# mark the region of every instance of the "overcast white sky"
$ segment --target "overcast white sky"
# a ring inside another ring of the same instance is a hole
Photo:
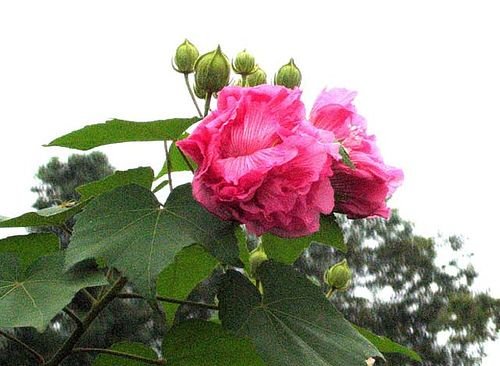
[[[187,37],[205,53],[220,44],[230,58],[244,48],[253,53],[261,66],[271,75],[292,56],[303,72],[304,99],[308,107],[323,87],[345,87],[360,92],[356,103],[360,113],[367,118],[370,131],[376,134],[387,163],[403,168],[407,179],[391,202],[423,234],[462,234],[467,240],[466,249],[475,254],[471,261],[479,272],[477,289],[488,289],[496,297],[500,296],[498,220],[498,148],[500,85],[500,16],[495,1],[309,1],[298,4],[266,1],[205,1],[201,2],[101,0],[69,1],[17,1],[0,2],[0,148],[2,179],[0,193],[0,215],[13,216],[29,210],[36,197],[30,191],[36,169],[54,155],[64,158],[75,151],[40,146],[54,138],[87,124],[101,122],[113,117],[141,121],[195,115],[180,75],[171,70],[170,59],[177,45]],[[116,168],[125,169],[147,164],[159,170],[163,160],[161,143],[136,143],[101,148]],[[500,355],[500,345],[499,341],[487,347],[490,356],[482,365],[496,365]],[[17,232],[3,229],[0,237]]]

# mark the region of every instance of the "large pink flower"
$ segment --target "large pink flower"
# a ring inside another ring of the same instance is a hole
[[[347,152],[355,168],[349,167],[340,160],[335,160],[332,167],[334,172],[331,182],[335,193],[335,211],[346,214],[350,218],[362,218],[374,216],[389,217],[390,211],[386,204],[386,200],[390,197],[403,180],[402,170],[388,166],[384,163],[376,144],[374,136],[367,135],[365,119],[358,115],[352,102],[357,93],[344,89],[333,89],[328,91],[323,91],[317,99],[311,112],[310,120],[317,128],[333,132],[337,141],[341,143]]]
[[[332,160],[328,150],[309,129],[301,128],[305,123],[305,110],[300,98],[300,91],[277,86],[262,85],[254,88],[227,87],[219,93],[217,109],[204,119],[188,138],[178,142],[178,146],[198,164],[193,183],[193,196],[206,208],[223,219],[236,220],[245,224],[250,231],[258,235],[269,232],[286,237],[295,237],[311,234],[319,229],[319,215],[331,213],[333,206],[333,190],[330,183]]]

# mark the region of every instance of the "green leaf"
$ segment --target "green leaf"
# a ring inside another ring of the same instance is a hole
[[[56,139],[45,146],[59,146],[82,150],[88,150],[99,146],[117,143],[139,141],[154,141],[175,140],[190,126],[200,119],[195,117],[193,118],[178,118],[148,122],[134,122],[116,119],[110,120],[104,123],[88,125],[81,129],[72,132]]]
[[[361,366],[370,357],[381,356],[380,352],[343,318],[333,305],[329,303],[324,294],[302,274],[296,271],[292,267],[273,261],[266,261],[258,267],[257,274],[263,286],[263,297],[251,282],[237,271],[228,271],[223,281],[219,295],[220,316],[223,326],[238,336],[247,336],[253,341],[260,356],[270,366],[294,365],[343,366]]]
[[[159,273],[173,261],[176,254],[184,247],[197,243],[201,244],[222,263],[231,264],[239,263],[237,247],[233,223],[222,221],[204,209],[193,199],[190,184],[178,187],[170,194],[165,207],[161,207],[155,196],[146,188],[135,185],[123,186],[102,195],[91,201],[83,212],[78,215],[66,259],[67,267],[89,258],[104,258],[109,266],[117,268],[136,285],[141,292],[150,297],[154,296],[156,279]]]
[[[121,186],[132,184],[137,184],[151,190],[152,183],[154,178],[154,171],[149,167],[140,167],[124,171],[116,171],[115,173],[100,180],[79,186],[76,190],[81,196],[81,200],[85,200],[97,196]]]
[[[290,239],[278,237],[271,234],[266,234],[262,237],[262,241],[266,254],[271,258],[287,264],[293,263],[301,254],[313,242],[331,246],[345,253],[347,251],[347,247],[344,241],[342,231],[336,221],[334,216],[321,216],[321,221],[320,230],[310,236]]]
[[[164,181],[159,184],[153,189],[153,193],[156,193],[165,187],[170,183],[168,182],[170,181],[166,180]]]
[[[133,342],[121,342],[112,345],[110,349],[116,351],[134,355],[154,360],[158,360],[158,357],[154,350],[147,346],[141,343]],[[92,364],[92,366],[139,366],[152,365],[149,363],[143,362],[125,358],[118,356],[106,354],[99,354]]]
[[[41,233],[39,234],[33,234],[8,237],[0,240],[0,253],[6,253],[4,252],[14,253],[19,257],[21,270],[24,271],[32,263],[37,259],[42,256],[58,251],[59,247],[59,240],[56,235],[48,233]]]
[[[60,225],[77,213],[88,203],[84,201],[77,204],[69,203],[47,208],[34,212],[29,212],[14,218],[0,220],[0,228],[13,227],[31,227],[54,226]]]
[[[342,146],[340,146],[339,149],[339,154],[341,155],[342,161],[343,163],[352,169],[356,169],[356,168],[349,155],[346,149]]]
[[[398,353],[407,356],[413,360],[421,362],[422,360],[420,356],[416,352],[393,341],[386,337],[377,335],[368,330],[358,326],[353,325],[355,329],[356,329],[366,338],[374,345],[375,345],[380,352],[385,353]]]
[[[77,292],[85,287],[99,286],[107,284],[106,278],[100,273],[94,271],[78,269],[66,272],[64,270],[64,252],[57,253],[39,258],[23,273],[18,258],[12,253],[0,253],[0,327],[22,327],[31,326],[40,331],[44,330],[52,318],[66,306]]]
[[[189,320],[181,323],[173,327],[164,338],[163,349],[164,358],[168,360],[168,366],[200,366],[204,365],[217,366],[265,366],[264,362],[257,354],[253,345],[248,339],[238,338],[230,334],[219,325],[212,322],[208,322],[199,320]]]
[[[179,299],[185,299],[197,284],[209,276],[212,272],[217,264],[217,260],[212,256],[202,247],[198,245],[193,245],[183,248],[175,257],[174,262],[167,267],[159,276],[157,282],[157,293],[159,296],[168,297]],[[170,303],[162,302],[163,308],[166,314],[167,322],[172,323],[179,305]]]

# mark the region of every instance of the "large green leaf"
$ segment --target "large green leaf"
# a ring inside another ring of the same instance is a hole
[[[149,359],[156,360],[159,358],[153,349],[143,344],[135,342],[121,342],[112,345],[111,350],[142,357]],[[91,366],[139,366],[152,365],[149,363],[128,359],[123,357],[107,354],[100,354],[94,361]]]
[[[20,267],[23,272],[27,267],[37,259],[42,256],[55,252],[59,249],[59,240],[56,235],[48,233],[41,233],[39,234],[33,234],[7,237],[7,238],[0,240],[0,253],[8,252],[16,254],[20,260]]]
[[[0,228],[4,227],[30,227],[53,226],[59,225],[63,223],[78,212],[81,211],[87,202],[83,201],[77,204],[69,203],[47,208],[34,212],[26,213],[14,218],[8,218],[0,219]]]
[[[202,245],[221,262],[229,264],[239,264],[238,251],[233,223],[222,221],[204,209],[193,199],[190,183],[173,190],[163,208],[153,194],[143,187],[135,185],[123,186],[102,195],[91,201],[83,212],[78,215],[67,255],[66,265],[70,266],[89,258],[104,258],[107,264],[121,271],[146,295],[152,297],[155,293],[155,284],[158,274],[173,261],[176,254],[184,247],[197,243]]]
[[[21,271],[21,265],[18,258],[12,253],[0,253],[0,327],[22,327],[31,326],[40,331],[44,330],[52,318],[68,304],[79,290],[86,287],[98,286],[107,284],[106,278],[100,273],[89,270],[77,269],[64,272],[64,252],[57,253],[39,258],[25,272]]]
[[[421,362],[422,360],[420,356],[416,352],[393,341],[386,337],[377,335],[368,330],[355,325],[353,325],[359,332],[373,344],[375,345],[380,352],[385,353],[398,353],[407,356],[413,360]]]
[[[104,145],[117,143],[139,141],[152,141],[175,140],[190,126],[200,119],[196,117],[194,118],[178,118],[148,122],[135,122],[116,119],[110,120],[104,123],[89,125],[53,140],[47,146],[59,146],[82,150],[87,150]]]
[[[163,347],[164,358],[168,361],[169,366],[240,366],[265,366],[262,360],[257,354],[253,345],[248,339],[240,338],[233,336],[223,329],[219,324],[198,320],[184,321],[178,325],[173,327],[167,334],[164,340]]]
[[[113,174],[100,180],[79,186],[76,190],[81,196],[81,200],[85,200],[97,196],[121,186],[132,184],[137,184],[151,190],[152,183],[154,178],[154,171],[149,167],[138,167],[140,168],[131,169],[124,171],[117,171]]]
[[[294,365],[347,366],[361,366],[370,357],[381,356],[378,350],[352,327],[326,298],[322,292],[304,276],[289,266],[268,260],[259,266],[257,273],[263,287],[263,297],[249,280],[236,271],[228,271],[223,281],[219,295],[220,316],[223,326],[239,336],[247,336],[252,339],[260,356],[270,366]]]
[[[343,252],[347,252],[347,247],[344,241],[342,231],[336,221],[334,216],[321,216],[321,223],[319,231],[309,236],[291,239],[282,238],[270,234],[266,234],[262,237],[262,241],[266,254],[271,258],[287,264],[293,263],[309,245],[313,242],[331,246]]]
[[[175,257],[175,261],[162,271],[159,276],[157,282],[157,295],[165,297],[170,297],[178,299],[185,299],[197,284],[209,276],[212,272],[217,264],[217,260],[212,256],[202,247],[198,245],[193,245],[183,248]],[[162,302],[168,323],[172,323],[174,319],[176,311],[179,305],[170,303]]]

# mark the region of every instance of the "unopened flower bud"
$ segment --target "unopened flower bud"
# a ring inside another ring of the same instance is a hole
[[[207,97],[207,93],[202,89],[200,88],[195,84],[193,88],[193,91],[196,97],[198,97],[200,99],[205,99]]]
[[[266,84],[267,80],[267,76],[265,72],[257,65],[255,71],[249,75],[247,77],[247,85],[251,87],[263,84]]]
[[[352,277],[352,273],[348,265],[345,259],[340,262],[334,265],[324,272],[324,279],[325,283],[329,285],[332,289],[337,290],[346,290]]]
[[[289,62],[289,63],[282,66],[279,70],[275,77],[274,81],[275,85],[281,85],[291,89],[300,86],[302,76],[300,71],[294,62],[293,57]]]
[[[249,259],[250,271],[250,275],[255,278],[256,274],[256,271],[260,264],[268,260],[268,258],[262,246],[260,245],[251,252],[250,253]]]
[[[199,52],[195,46],[186,39],[177,49],[174,59],[175,64],[174,69],[179,72],[186,74],[194,72],[194,67],[197,59],[199,55]]]
[[[233,62],[233,69],[237,74],[244,75],[248,75],[254,72],[256,67],[255,62],[255,58],[249,53],[245,49],[244,51],[239,52]]]
[[[231,67],[227,56],[222,53],[220,46],[218,46],[216,50],[205,54],[201,56],[198,59],[195,65],[195,83],[198,90],[203,90],[209,93],[215,93],[219,91],[227,85],[228,86]]]

